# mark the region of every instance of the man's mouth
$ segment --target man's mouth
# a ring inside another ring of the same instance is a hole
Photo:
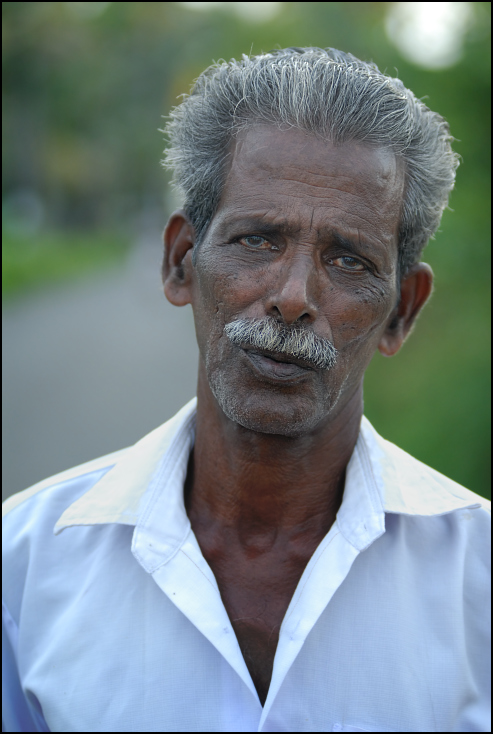
[[[228,323],[224,327],[225,334],[232,344],[246,352],[251,352],[279,363],[296,365],[305,370],[315,371],[331,369],[335,364],[338,352],[331,340],[316,335],[311,329],[290,326],[280,323],[272,317],[267,317],[263,319],[236,319]]]
[[[276,380],[290,380],[306,376],[313,371],[313,368],[305,361],[287,355],[282,353],[272,353],[267,351],[245,348],[243,350],[250,362],[256,369],[266,377]]]

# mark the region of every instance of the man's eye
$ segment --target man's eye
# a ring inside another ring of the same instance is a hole
[[[266,249],[271,245],[264,237],[258,236],[247,236],[240,239],[239,238],[239,242],[246,245],[249,249]]]
[[[337,258],[333,258],[329,260],[329,263],[341,267],[346,270],[359,271],[363,271],[365,268],[364,264],[360,261],[352,257],[348,256],[344,256]]]

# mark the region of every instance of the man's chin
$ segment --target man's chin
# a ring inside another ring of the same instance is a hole
[[[247,414],[239,412],[228,412],[224,411],[228,418],[232,420],[248,430],[269,435],[276,435],[294,438],[300,437],[308,434],[313,430],[319,421],[317,420],[309,420],[282,418],[270,415],[268,417],[264,416],[258,416],[251,412]]]
[[[221,409],[229,419],[249,430],[266,434],[294,437],[305,435],[313,430],[325,416],[321,402],[305,397],[294,397],[275,395],[271,397],[251,392],[247,396],[241,391],[236,391],[225,388],[224,384],[215,386],[213,379],[210,384],[213,393]]]

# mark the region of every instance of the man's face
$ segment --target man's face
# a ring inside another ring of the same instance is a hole
[[[345,407],[360,388],[365,371],[379,342],[398,299],[397,237],[404,185],[404,168],[391,152],[351,142],[336,146],[294,129],[282,131],[270,126],[259,125],[239,134],[220,204],[201,245],[192,277],[191,298],[202,365],[215,398],[228,417],[247,428],[260,432],[296,436],[316,431]],[[290,363],[289,356],[236,345],[225,335],[225,326],[238,319],[250,320],[271,317],[280,324],[295,325],[333,343],[338,353],[335,365],[329,369],[311,368],[300,359]]]

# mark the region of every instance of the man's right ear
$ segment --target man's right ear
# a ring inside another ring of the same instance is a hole
[[[162,279],[165,296],[173,305],[182,306],[191,303],[192,272],[193,268],[191,255],[194,244],[194,230],[183,210],[176,210],[170,217],[164,232],[164,254],[162,266]]]

